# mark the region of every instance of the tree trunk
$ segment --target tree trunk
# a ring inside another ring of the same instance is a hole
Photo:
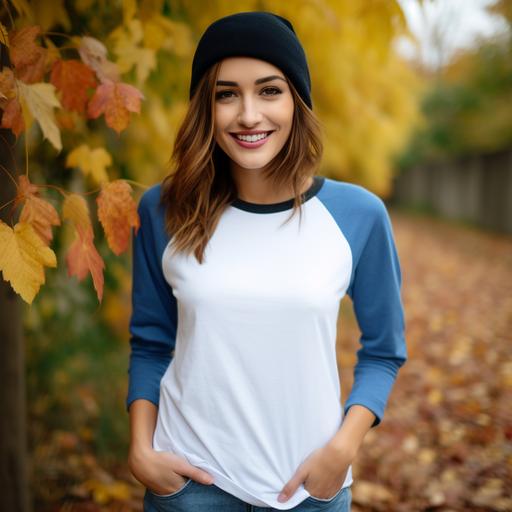
[[[0,393],[0,509],[11,512],[30,512],[32,507],[29,493],[26,418],[25,367],[21,317],[21,299],[1,276],[0,281],[0,374],[1,378]],[[15,194],[15,185],[8,175],[7,170],[16,180],[14,156],[14,137],[11,131],[0,128],[0,207],[11,200]],[[0,219],[11,227],[17,219],[9,220],[10,205],[0,210]],[[0,43],[1,67],[9,65],[6,47]]]

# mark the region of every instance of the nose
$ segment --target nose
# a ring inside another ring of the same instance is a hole
[[[261,121],[262,115],[259,108],[258,102],[254,100],[251,96],[245,96],[239,104],[240,106],[238,116],[238,122],[243,125],[251,127],[255,125]]]

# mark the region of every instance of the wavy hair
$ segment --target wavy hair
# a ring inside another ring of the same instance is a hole
[[[193,253],[199,263],[203,263],[205,249],[225,209],[237,196],[236,186],[230,172],[230,157],[217,145],[214,136],[215,88],[221,62],[216,62],[203,76],[190,102],[184,118],[177,132],[171,156],[166,166],[168,172],[162,181],[160,202],[165,208],[165,228],[172,241],[173,250]],[[322,128],[318,119],[305,103],[287,78],[294,101],[294,111],[291,132],[282,149],[263,169],[264,176],[277,188],[285,186],[294,189],[294,200],[292,213],[288,222],[299,209],[299,222],[302,216],[301,206],[303,198],[300,190],[303,183],[309,178],[315,175],[323,154]]]

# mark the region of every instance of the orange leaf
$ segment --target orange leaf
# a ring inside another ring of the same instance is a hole
[[[19,184],[17,195],[14,202],[14,207],[24,201],[24,205],[20,215],[19,221],[31,224],[35,231],[47,246],[53,238],[51,225],[61,225],[59,216],[53,205],[47,201],[39,197],[38,187],[30,183],[29,179],[24,175],[20,175],[18,180]]]
[[[123,180],[116,180],[103,186],[101,191],[97,198],[98,210],[98,217],[103,227],[106,234],[109,246],[115,255],[119,255],[128,248],[131,231],[131,227],[135,227],[135,235],[140,225],[140,219],[137,211],[137,207],[132,195],[132,190],[129,184]]]
[[[88,88],[95,88],[97,84],[94,73],[91,69],[79,60],[63,60],[59,59],[53,65],[50,78],[51,83],[61,92],[61,103],[67,110],[74,111],[84,114],[85,112],[88,99],[87,92]]]
[[[12,62],[16,70],[16,74],[19,79],[28,84],[42,81],[47,67],[48,61],[47,49],[40,46],[34,39],[40,34],[40,27],[36,25],[19,28],[21,29],[12,30],[9,36],[10,43],[9,54]]]
[[[90,118],[97,118],[104,112],[107,125],[114,129],[118,134],[128,126],[130,116],[130,112],[140,113],[140,100],[144,99],[144,95],[135,87],[131,85],[119,82],[106,81],[97,88],[94,95],[91,99],[88,106],[88,114]]]
[[[66,262],[68,270],[68,276],[76,276],[80,282],[86,277],[90,271],[99,302],[102,301],[104,282],[103,270],[105,267],[104,261],[96,249],[93,242],[94,235],[91,227],[84,229],[77,227],[77,236],[71,245],[66,256]]]
[[[14,98],[6,102],[3,112],[0,127],[9,129],[18,137],[25,129],[25,124],[20,103],[16,98]]]

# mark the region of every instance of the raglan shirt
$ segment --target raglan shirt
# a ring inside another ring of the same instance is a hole
[[[237,199],[228,205],[205,249],[205,261],[200,265],[193,255],[171,252],[171,239],[165,232],[164,208],[159,204],[161,184],[154,185],[143,194],[138,209],[142,224],[133,240],[132,315],[130,321],[131,346],[127,408],[136,399],[145,398],[159,407],[152,447],[157,451],[170,450],[213,476],[215,485],[252,505],[285,510],[296,506],[310,495],[302,484],[285,504],[277,501],[278,494],[309,454],[325,445],[337,433],[350,406],[360,404],[375,414],[374,428],[380,423],[398,371],[407,359],[401,290],[401,271],[389,216],[382,199],[362,186],[316,175],[302,202],[302,218],[297,212],[288,223],[294,200],[271,204],[256,204]],[[346,293],[351,297],[361,334],[352,390],[342,406],[336,354],[337,321],[340,302]],[[342,487],[354,483],[350,464]]]

